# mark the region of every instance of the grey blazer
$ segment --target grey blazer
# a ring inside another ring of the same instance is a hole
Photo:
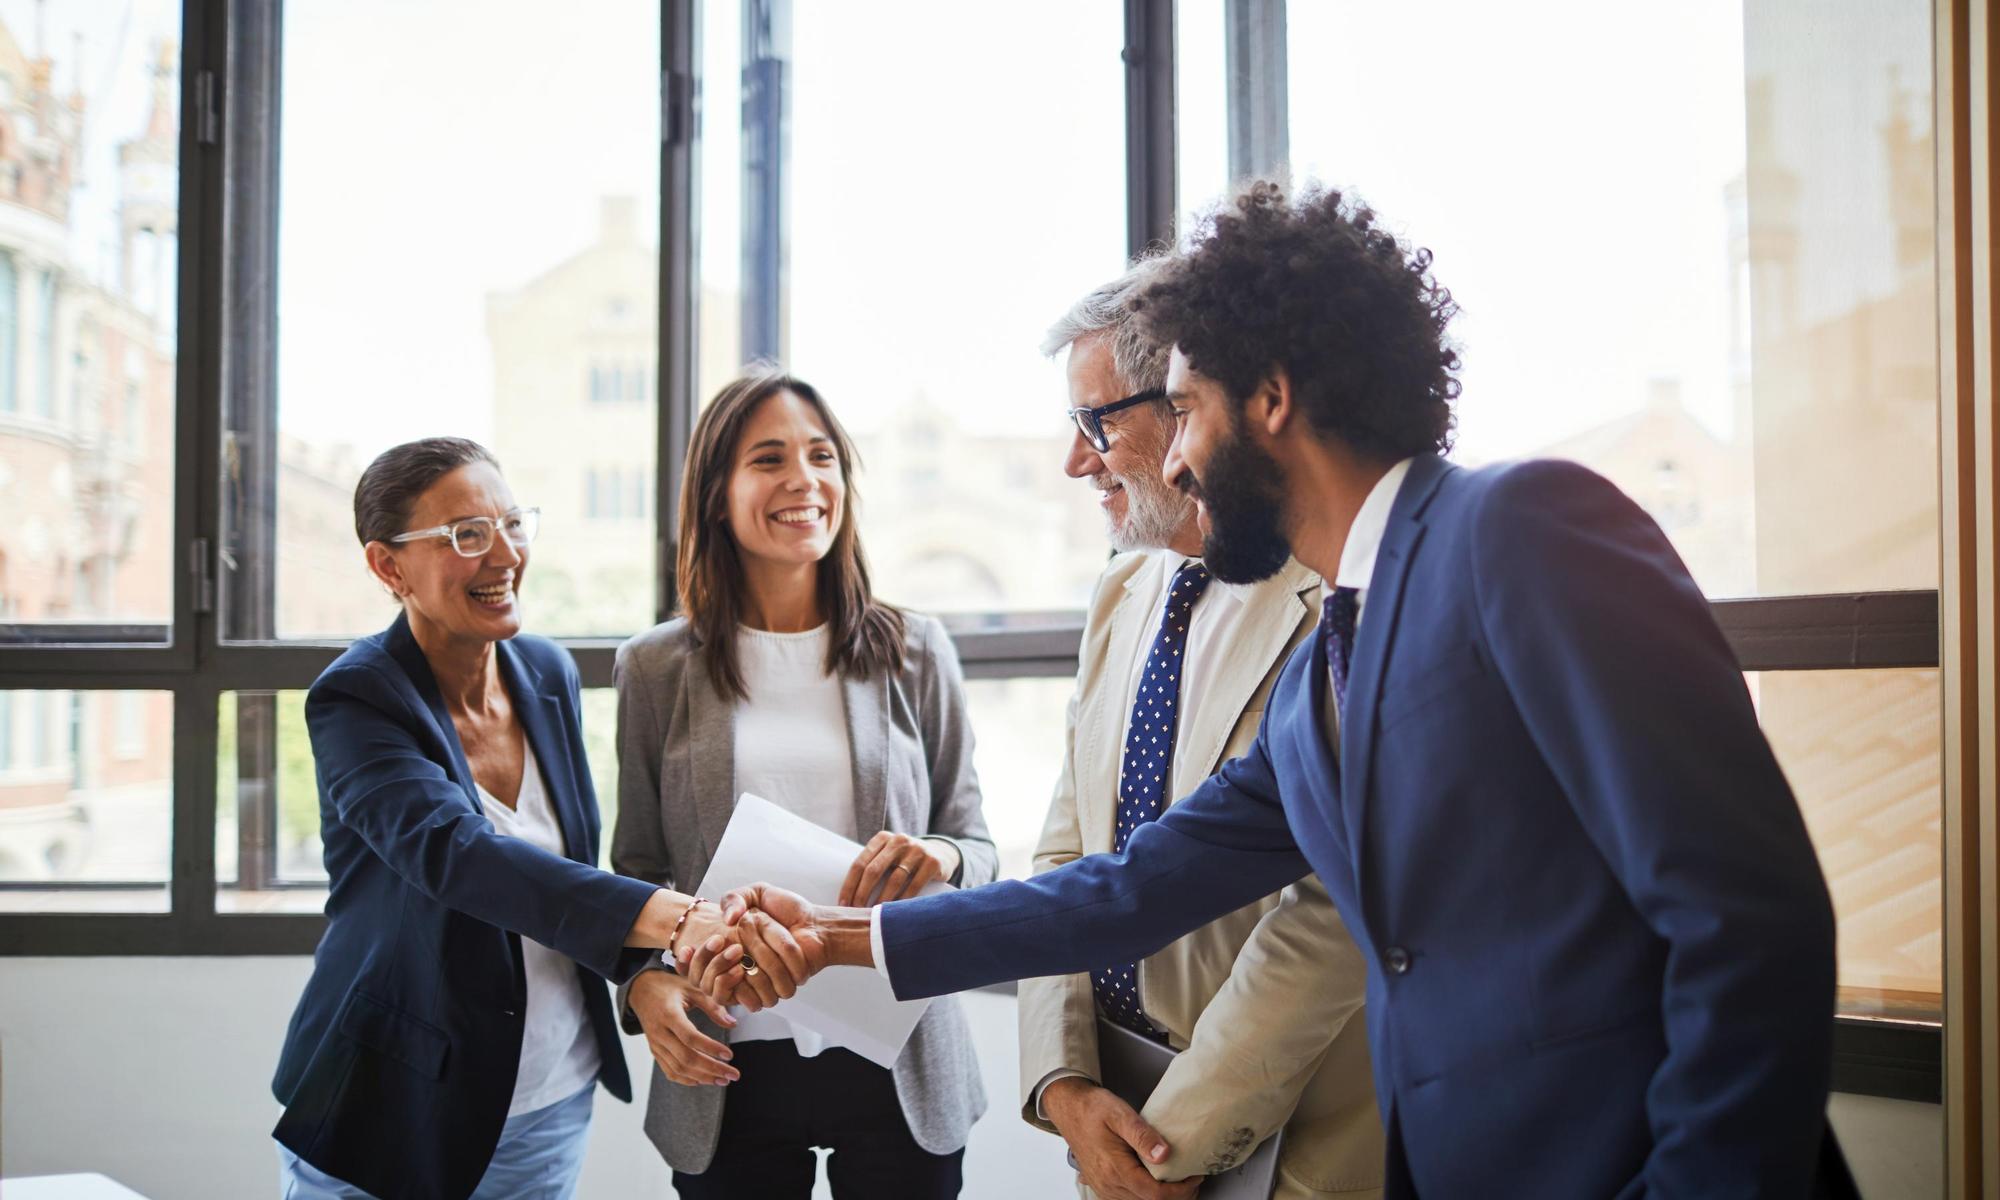
[[[716,692],[700,659],[693,632],[685,620],[676,618],[621,645],[615,667],[618,713],[619,802],[610,860],[617,873],[684,890],[699,886],[735,806],[733,706]],[[843,681],[859,828],[865,837],[877,830],[946,837],[962,854],[960,886],[977,887],[997,877],[997,855],[983,820],[961,670],[953,646],[937,620],[908,612],[905,668],[896,675]],[[934,1154],[961,1149],[987,1101],[966,1019],[954,998],[934,1000],[892,1070],[901,1107],[917,1143]],[[675,1085],[654,1067],[644,1128],[666,1161],[680,1172],[701,1173],[713,1158],[728,1088]],[[628,985],[618,991],[617,1008],[627,1033],[643,1033],[627,1005]],[[705,1033],[727,1040],[703,1015],[695,1015]]]

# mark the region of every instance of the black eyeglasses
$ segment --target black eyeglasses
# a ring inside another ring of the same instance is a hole
[[[1092,408],[1073,408],[1068,410],[1068,415],[1088,442],[1100,453],[1107,452],[1111,444],[1103,431],[1102,422],[1103,417],[1138,405],[1166,398],[1164,389],[1152,388],[1109,404]]]

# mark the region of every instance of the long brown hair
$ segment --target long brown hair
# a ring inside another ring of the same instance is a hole
[[[818,596],[831,632],[825,668],[829,674],[865,679],[879,671],[899,671],[904,663],[905,624],[901,612],[874,599],[856,524],[857,497],[853,477],[857,454],[850,437],[816,389],[772,366],[754,370],[724,386],[700,414],[692,431],[681,491],[677,568],[678,600],[695,634],[717,693],[732,701],[748,696],[738,659],[736,632],[744,609],[746,585],[740,550],[728,522],[727,499],[736,446],[746,424],[761,403],[780,392],[791,392],[812,406],[835,445],[845,494],[840,525],[817,571]]]

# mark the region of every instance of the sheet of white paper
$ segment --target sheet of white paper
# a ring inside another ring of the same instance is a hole
[[[793,891],[814,903],[834,905],[849,868],[862,847],[760,797],[745,792],[740,798],[698,892],[711,898],[737,887],[765,881]],[[929,1000],[897,1001],[887,981],[873,967],[831,967],[820,973],[774,1010],[795,1024],[889,1069],[929,1005]],[[936,881],[921,891],[922,896],[952,889],[949,885]]]

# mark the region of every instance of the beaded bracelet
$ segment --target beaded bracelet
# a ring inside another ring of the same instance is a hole
[[[679,916],[670,934],[666,950],[669,957],[677,959],[677,953],[676,946],[679,935],[688,918],[699,905],[707,903],[706,899],[696,896],[688,905]]]

